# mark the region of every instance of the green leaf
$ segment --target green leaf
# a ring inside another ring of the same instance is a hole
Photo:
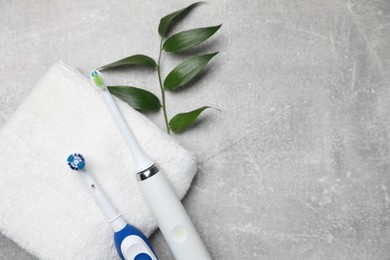
[[[168,52],[175,52],[183,50],[191,47],[201,43],[206,40],[219,30],[222,25],[218,25],[218,26],[199,28],[189,30],[178,33],[168,38],[163,45],[163,49]]]
[[[110,93],[114,95],[132,107],[138,110],[147,111],[156,111],[160,109],[161,105],[159,99],[154,94],[143,89],[138,88],[129,86],[107,86]]]
[[[164,81],[164,88],[168,90],[173,90],[180,87],[184,86],[186,84],[201,72],[207,64],[218,52],[197,56],[190,59],[180,64],[169,73]]]
[[[119,67],[137,65],[141,65],[152,68],[156,67],[156,62],[150,57],[145,55],[139,54],[131,56],[117,61],[103,66],[98,69],[100,70],[111,69]]]
[[[196,120],[201,113],[206,109],[210,108],[214,108],[209,106],[208,106],[204,106],[189,112],[181,113],[176,115],[171,119],[169,123],[170,129],[174,132],[180,132],[192,125],[193,125]]]
[[[159,34],[162,38],[166,37],[167,34],[170,28],[177,22],[181,19],[185,17],[191,10],[201,4],[203,4],[203,2],[197,2],[187,6],[187,7],[167,15],[160,20],[160,23],[158,29]]]

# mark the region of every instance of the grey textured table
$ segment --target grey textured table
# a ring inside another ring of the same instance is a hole
[[[389,173],[390,103],[390,2],[386,0],[368,1],[305,0],[249,1],[224,1],[220,0],[200,8],[176,30],[224,23],[221,30],[213,39],[199,47],[204,52],[221,51],[197,84],[177,94],[168,94],[170,116],[205,104],[221,108],[221,113],[210,111],[204,114],[197,128],[175,136],[186,147],[194,152],[200,160],[200,170],[184,202],[214,259],[390,259],[390,177]],[[22,102],[39,79],[54,62],[61,60],[86,72],[91,69],[131,54],[142,53],[157,57],[159,39],[156,30],[160,17],[189,3],[180,1],[10,1],[0,1],[0,127],[4,124]],[[122,70],[109,76],[119,84],[132,84],[145,87],[159,95],[157,77],[149,72]],[[35,259],[7,238],[0,237],[0,259]],[[152,243],[162,259],[171,259],[162,235],[158,232],[152,236]],[[187,55],[164,55],[163,75]],[[162,114],[150,114],[150,119],[163,128]]]

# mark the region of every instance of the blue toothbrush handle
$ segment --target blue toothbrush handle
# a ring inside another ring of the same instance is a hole
[[[123,229],[119,231],[114,233],[115,246],[122,260],[158,260],[158,259],[153,250],[148,240],[144,234],[139,230],[133,226],[127,224]]]
[[[105,195],[103,191],[90,173],[84,169],[85,165],[85,159],[81,154],[75,153],[70,155],[67,159],[68,164],[71,169],[76,171],[80,171],[80,174],[86,186],[106,217],[114,233],[114,238],[117,251],[122,260],[158,260],[149,242],[143,233],[135,227],[128,224],[125,221],[113,206]]]

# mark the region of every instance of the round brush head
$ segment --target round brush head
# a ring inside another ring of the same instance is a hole
[[[85,161],[84,157],[80,154],[76,153],[72,153],[74,154],[69,155],[67,159],[69,167],[73,170],[78,171],[78,170],[82,170],[85,166]]]

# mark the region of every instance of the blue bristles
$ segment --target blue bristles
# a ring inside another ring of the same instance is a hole
[[[73,170],[78,171],[78,170],[82,170],[85,166],[85,161],[84,157],[80,154],[75,153],[70,155],[69,155],[67,159],[69,167]]]

